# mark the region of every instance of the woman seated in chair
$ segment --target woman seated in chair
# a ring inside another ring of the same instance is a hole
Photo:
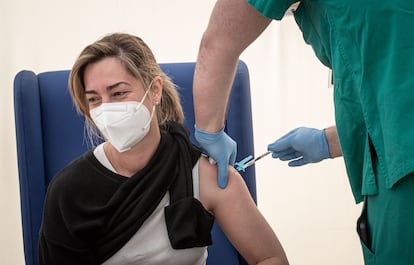
[[[275,234],[258,210],[243,180],[236,170],[229,166],[229,182],[226,189],[221,189],[216,185],[217,169],[189,141],[188,131],[183,126],[183,113],[174,84],[159,67],[149,47],[138,37],[121,33],[115,33],[104,37],[83,50],[72,68],[69,79],[69,87],[74,102],[79,112],[84,115],[90,137],[102,135],[104,142],[75,160],[55,176],[48,188],[40,237],[39,247],[40,265],[147,264],[174,264],[183,265],[206,264],[207,246],[211,244],[210,231],[215,218],[231,242],[250,264],[287,264],[285,253]]]

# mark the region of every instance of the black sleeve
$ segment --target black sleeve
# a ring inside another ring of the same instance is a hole
[[[98,263],[93,255],[90,251],[71,248],[51,241],[47,240],[41,232],[39,240],[39,265],[75,265],[98,265]]]
[[[99,227],[90,224],[98,223],[94,218],[90,218],[89,208],[85,207],[90,198],[81,194],[92,194],[89,187],[85,185],[83,179],[87,179],[84,174],[79,173],[85,171],[81,166],[85,163],[75,162],[75,164],[70,165],[56,175],[48,187],[45,200],[43,215],[38,244],[39,260],[39,265],[93,265],[98,264],[92,242],[94,238],[92,235]],[[88,192],[83,190],[89,189]]]

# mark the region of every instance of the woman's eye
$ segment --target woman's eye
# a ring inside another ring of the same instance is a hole
[[[123,91],[117,91],[119,92],[114,92],[113,95],[113,97],[120,97],[124,96],[127,92]]]
[[[89,97],[91,98],[87,98],[88,103],[91,104],[97,104],[95,103],[99,102],[99,98],[97,97]]]

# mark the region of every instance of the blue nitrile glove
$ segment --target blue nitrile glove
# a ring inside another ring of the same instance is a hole
[[[292,167],[305,165],[305,164],[318,162],[330,157],[327,139],[324,130],[315,129],[313,128],[300,127],[291,131],[273,143],[268,145],[268,150],[273,152],[272,155],[273,158],[278,158],[283,161],[289,161],[288,165]]]
[[[217,163],[218,169],[218,186],[223,189],[227,186],[228,178],[228,165],[234,165],[237,151],[237,145],[235,141],[224,132],[224,128],[219,131],[215,133],[211,133],[198,129],[195,125],[195,137],[204,152],[213,159]]]

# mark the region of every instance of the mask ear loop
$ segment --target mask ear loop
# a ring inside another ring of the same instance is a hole
[[[152,111],[150,117],[150,118],[147,123],[143,128],[143,130],[146,130],[150,124],[153,118],[155,112],[156,104],[153,104]],[[151,88],[152,84],[154,80],[153,79],[150,83],[149,87],[146,92],[141,102],[141,104],[143,104],[146,97],[148,93]]]
[[[144,102],[149,92],[149,91],[151,88],[153,81],[151,81],[151,82],[148,89],[146,91],[140,102],[140,105],[144,104]],[[141,106],[136,107],[138,108]]]

